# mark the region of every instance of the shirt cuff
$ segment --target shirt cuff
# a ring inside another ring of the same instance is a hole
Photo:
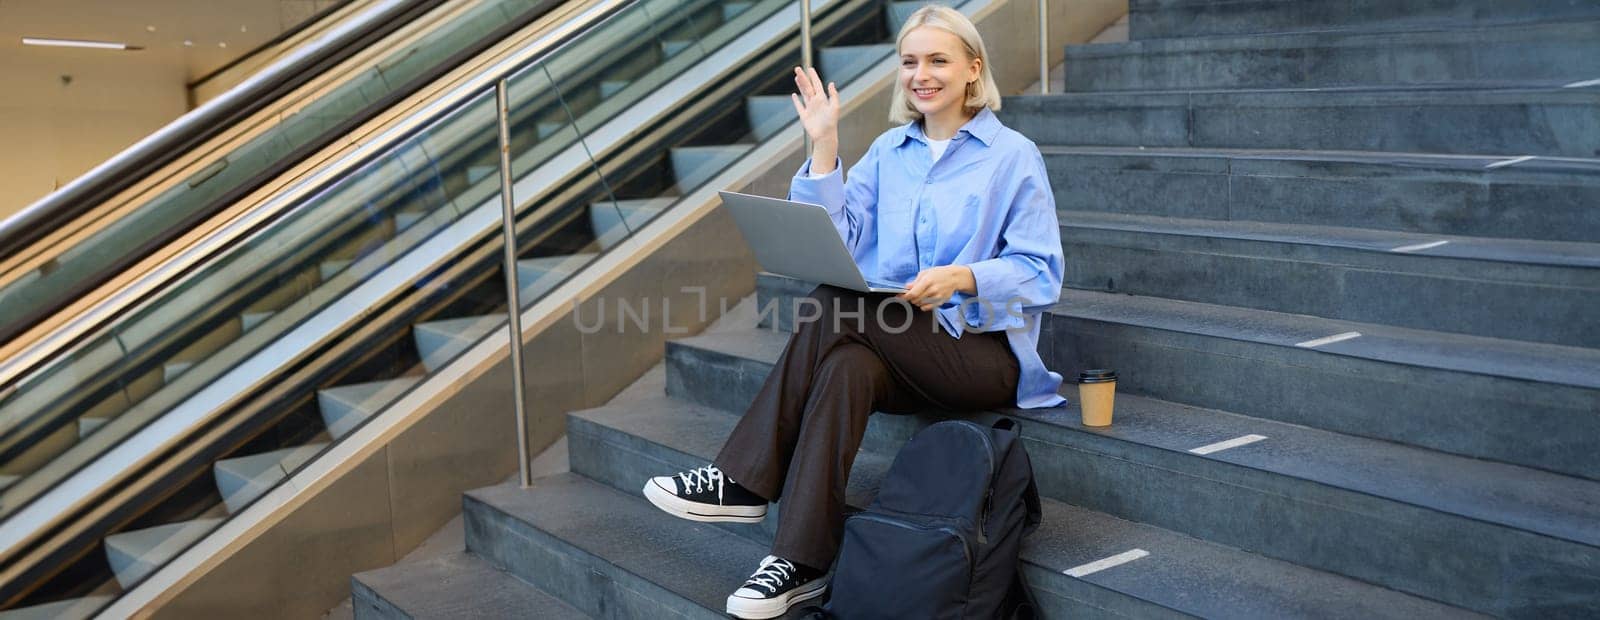
[[[794,201],[821,205],[831,214],[837,214],[845,207],[845,200],[841,161],[836,156],[834,170],[819,176],[811,173],[811,160],[807,159],[791,182],[790,200]]]
[[[1004,302],[1010,291],[1003,280],[1010,268],[1001,257],[971,263],[967,265],[973,274],[977,295],[993,302]]]

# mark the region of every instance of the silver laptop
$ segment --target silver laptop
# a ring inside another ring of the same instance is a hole
[[[884,283],[869,283],[860,271],[823,206],[759,196],[721,191],[724,206],[732,215],[764,270],[782,275],[862,292],[887,293],[903,293],[905,288]]]

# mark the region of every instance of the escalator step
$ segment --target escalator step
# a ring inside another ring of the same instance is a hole
[[[330,435],[337,439],[347,434],[362,422],[417,383],[420,379],[413,377],[402,378],[328,388],[318,391],[318,403],[320,412]]]
[[[503,326],[506,320],[505,315],[496,314],[434,321],[418,324],[413,327],[413,336],[424,367],[430,372],[435,372],[458,354],[492,331]]]
[[[314,456],[329,444],[323,443],[314,443],[218,461],[212,466],[218,489],[230,514],[235,513],[288,476],[290,472]]]
[[[169,524],[110,535],[105,538],[104,545],[109,562],[119,584],[125,589],[131,588],[151,572],[176,555],[191,543],[208,533],[223,520],[219,518],[204,518]]]

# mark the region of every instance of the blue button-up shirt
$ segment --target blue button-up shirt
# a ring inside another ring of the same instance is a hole
[[[940,159],[934,163],[919,122],[893,128],[878,137],[844,180],[837,164],[831,173],[813,178],[808,160],[791,183],[790,200],[824,206],[864,274],[875,285],[907,286],[920,271],[937,266],[966,264],[972,271],[977,287],[977,296],[960,293],[935,310],[945,331],[958,339],[963,331],[1005,331],[1020,368],[1016,404],[1026,408],[1057,406],[1065,401],[1057,393],[1062,376],[1045,368],[1037,352],[1042,312],[1058,301],[1065,267],[1053,197],[1041,153],[1029,139],[1001,124],[992,111],[985,108],[959,130]]]

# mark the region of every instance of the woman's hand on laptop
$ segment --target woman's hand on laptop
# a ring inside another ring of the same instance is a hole
[[[957,292],[976,294],[976,284],[971,269],[964,265],[950,265],[931,268],[921,271],[913,281],[906,285],[907,291],[896,296],[908,301],[922,310],[929,311],[945,303]]]
[[[813,143],[811,173],[816,174],[826,174],[833,170],[838,147],[837,127],[840,114],[840,99],[835,85],[831,82],[824,86],[815,68],[803,69],[797,66],[794,71],[798,94],[792,94],[791,98],[804,128]]]

